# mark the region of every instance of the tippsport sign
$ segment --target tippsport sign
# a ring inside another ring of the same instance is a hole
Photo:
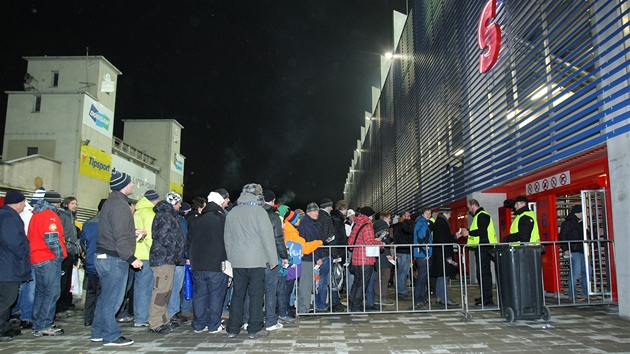
[[[526,194],[528,195],[540,193],[549,190],[557,188],[563,187],[571,183],[570,178],[570,171],[566,171],[561,173],[538,180],[527,184],[526,187]]]
[[[485,73],[492,69],[497,62],[501,45],[502,35],[500,27],[496,22],[491,21],[497,17],[497,7],[496,0],[489,0],[484,7],[478,26],[478,45],[484,51],[480,56],[480,60],[479,73]]]

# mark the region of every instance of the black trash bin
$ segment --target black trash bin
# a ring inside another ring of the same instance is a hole
[[[544,295],[542,285],[542,261],[541,257],[544,246],[526,245],[519,246],[503,245],[496,245],[493,252],[497,266],[498,292],[501,315],[508,323],[518,319],[550,319],[549,309],[544,305]]]

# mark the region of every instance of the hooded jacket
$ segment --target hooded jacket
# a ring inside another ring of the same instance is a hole
[[[184,236],[179,221],[179,214],[168,201],[162,200],[153,208],[156,214],[152,226],[152,234],[153,240],[150,252],[150,266],[155,267],[165,265],[182,265],[184,249]]]
[[[278,265],[278,255],[276,249],[274,240],[273,229],[267,213],[261,206],[259,197],[251,193],[243,192],[237,201],[237,205],[231,209],[226,218],[224,239],[227,256],[233,268],[264,268],[267,264],[272,265]]]
[[[67,257],[67,252],[65,243],[63,226],[56,211],[56,207],[41,199],[36,205],[34,214],[29,225],[28,234],[27,234],[30,245],[31,264],[35,264],[56,259],[63,259]]]
[[[188,234],[188,254],[190,258],[191,269],[194,271],[201,271],[222,272],[222,262],[227,260],[227,254],[225,249],[224,236],[225,223],[226,217],[222,208],[213,202],[209,202],[199,215],[195,217],[194,222],[190,222]]]
[[[560,229],[559,240],[564,241],[584,241],[582,220],[579,219],[575,214],[571,213],[567,217],[562,223]],[[575,252],[584,253],[584,244],[580,242],[570,242],[570,251]],[[561,243],[560,247],[563,252],[569,249],[569,243]]]
[[[147,233],[145,237],[139,241],[136,242],[136,247],[135,256],[141,260],[148,260],[150,255],[150,251],[152,243],[152,226],[155,215],[153,208],[156,206],[144,196],[136,203],[136,210],[133,217],[134,219],[135,228],[138,229],[145,230]]]

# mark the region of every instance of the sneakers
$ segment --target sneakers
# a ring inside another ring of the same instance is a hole
[[[134,327],[149,327],[149,323],[147,322],[140,323],[136,322],[135,324],[134,322]]]
[[[52,327],[45,330],[37,331],[33,331],[33,335],[37,337],[46,336],[55,336],[62,335],[64,334],[64,330],[59,328]]]
[[[125,316],[118,319],[117,320],[118,323],[129,323],[133,321],[134,319],[134,317],[130,316]]]
[[[381,298],[380,304],[384,306],[389,306],[394,305],[394,301],[384,298],[382,300]]]
[[[263,338],[269,336],[269,331],[265,330],[260,330],[259,332],[253,333],[248,334],[248,338],[251,339],[258,339]]]
[[[286,317],[279,317],[278,319],[279,323],[285,324],[289,324],[294,322],[295,319],[288,316],[284,316]]]
[[[171,332],[172,331],[171,327],[170,327],[165,324],[159,326],[154,329],[149,329],[150,334],[151,333],[160,334],[167,334]]]
[[[176,328],[180,326],[180,323],[175,321],[170,321],[166,323],[165,326],[167,326],[172,329]]]
[[[208,332],[208,328],[207,326],[199,330],[194,330],[194,333],[199,333]]]
[[[180,313],[178,313],[173,316],[172,316],[170,320],[173,322],[187,322],[188,320],[188,318],[184,316]]]
[[[93,342],[102,342],[103,340],[103,338],[91,338],[89,339]]]
[[[20,322],[20,327],[23,329],[32,329],[33,324],[32,321],[28,320],[24,320]]]
[[[133,344],[134,342],[132,339],[123,337],[124,336],[121,336],[109,343],[103,343],[104,346],[125,346]]]
[[[237,334],[235,333],[227,333],[227,338],[236,338]]]
[[[210,334],[217,334],[223,332],[225,329],[226,328],[222,325],[220,325],[217,329],[213,331],[209,331]]]
[[[447,303],[448,306],[458,306],[460,305],[456,302],[452,300],[449,300]]]
[[[244,323],[242,326],[242,329],[247,330],[248,326],[248,323]]]
[[[278,322],[274,325],[266,328],[267,331],[271,331],[281,329],[283,328],[283,324]]]

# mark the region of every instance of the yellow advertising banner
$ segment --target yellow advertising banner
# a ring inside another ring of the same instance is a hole
[[[88,146],[81,146],[81,156],[79,170],[80,174],[106,182],[110,181],[112,165],[112,158],[111,154],[106,153],[98,149]]]
[[[171,182],[169,191],[174,191],[180,194],[181,195],[183,195],[183,186],[175,183]]]

